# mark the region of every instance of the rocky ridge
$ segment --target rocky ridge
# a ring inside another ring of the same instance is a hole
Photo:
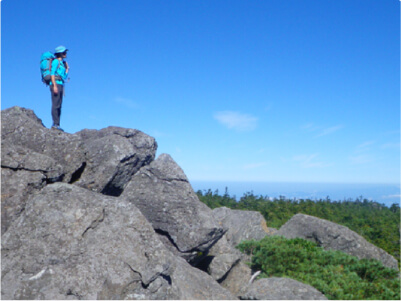
[[[275,278],[253,281],[253,272],[245,263],[250,260],[234,248],[240,241],[246,239],[260,239],[276,232],[268,227],[259,212],[248,212],[219,208],[212,210],[199,201],[184,172],[168,154],[162,154],[156,159],[157,142],[153,138],[137,130],[114,127],[97,130],[85,130],[71,134],[45,128],[31,109],[13,107],[2,111],[1,193],[2,273],[2,299],[264,299],[327,299],[321,294],[303,283]],[[282,228],[278,233],[285,236],[298,235],[311,236],[300,233],[293,234],[294,223]],[[346,234],[355,241],[360,238]],[[371,247],[360,243],[361,248]],[[358,242],[351,250],[358,249]],[[344,229],[333,227],[337,232]]]

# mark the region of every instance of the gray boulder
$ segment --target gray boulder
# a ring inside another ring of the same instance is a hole
[[[217,281],[221,282],[227,275],[231,270],[233,266],[239,262],[244,255],[239,251],[233,247],[227,242],[226,236],[225,234],[222,238],[217,241],[209,251],[207,255],[197,266],[201,269],[205,271],[210,275]]]
[[[271,278],[265,278],[257,280],[250,286],[246,293],[241,296],[241,299],[246,300],[327,300],[327,298],[320,292],[311,286],[302,283],[292,279],[288,278],[278,278],[275,277]]]
[[[26,198],[34,191],[42,188],[47,184],[61,181],[78,185],[88,189],[110,195],[119,195],[134,173],[154,159],[157,145],[154,139],[137,130],[126,129],[111,127],[99,131],[95,130],[84,130],[76,134],[70,134],[45,128],[41,121],[32,110],[18,107],[12,107],[1,112],[1,120],[2,147],[1,157],[2,179],[2,210],[1,233],[5,232],[10,224],[24,209]]]
[[[51,183],[61,181],[64,175],[64,169],[57,161],[50,157],[36,152],[22,146],[15,146],[4,141],[2,141],[1,146],[2,150],[1,155],[1,167],[15,171],[22,170],[30,172],[35,172],[43,174],[46,180],[46,182]]]
[[[295,214],[287,223],[282,226],[276,234],[288,238],[296,238],[298,237],[316,242],[320,246],[326,249],[338,250],[357,257],[360,259],[364,258],[369,259],[375,259],[380,261],[387,267],[398,270],[397,260],[392,256],[383,250],[368,242],[364,238],[348,228],[326,220],[303,214]]]
[[[172,283],[172,288],[177,292],[171,295],[169,299],[182,300],[208,300],[227,299],[231,300],[238,299],[231,292],[220,285],[208,274],[198,269],[193,267],[182,258],[180,257],[175,257],[177,264],[173,274],[171,277]]]
[[[57,183],[47,186],[29,198],[24,211],[2,237],[2,299],[233,299],[232,295],[218,284],[208,275],[194,268],[168,251],[158,237],[149,223],[132,203],[67,184]]]
[[[40,120],[32,110],[18,107],[13,107],[2,111],[2,140],[5,146],[19,146],[53,159],[62,166],[64,174],[62,178],[62,182],[72,183],[91,190],[114,196],[118,196],[136,171],[143,166],[150,163],[154,159],[157,147],[155,140],[140,131],[115,127],[110,127],[99,131],[95,130],[84,130],[75,134],[71,134],[45,128]]]
[[[223,207],[213,209],[213,215],[216,220],[224,227],[229,229],[225,236],[229,244],[234,247],[238,245],[241,241],[246,240],[259,240],[270,234],[271,230],[266,226],[266,222],[262,215],[258,212],[254,211],[234,210],[224,207]]]
[[[98,131],[86,129],[75,134],[84,141],[85,155],[85,167],[80,177],[75,184],[88,189],[108,195],[117,196],[121,194],[125,186],[131,179],[134,174],[143,166],[148,164],[154,160],[157,148],[157,144],[153,138],[137,130],[117,127],[109,127]]]
[[[235,247],[243,240],[248,240],[252,239],[259,240],[268,235],[270,230],[266,227],[266,222],[263,217],[259,212],[251,211],[234,210],[224,207],[213,209],[213,216],[219,224],[228,229],[227,233],[212,247],[208,254],[208,256],[201,264],[202,269],[207,270],[210,275],[215,279],[220,282],[227,278],[232,268],[240,262],[240,260],[244,260],[243,256]],[[226,281],[227,286],[230,287],[229,281]],[[236,295],[236,290],[230,291]]]
[[[216,241],[222,237],[225,231],[222,227],[217,224],[212,215],[212,211],[205,204],[201,203],[192,188],[186,176],[182,170],[169,155],[163,154],[150,164],[142,168],[134,176],[123,192],[121,197],[125,198],[136,205],[150,222],[165,244],[175,253],[195,265],[203,257]]]
[[[168,274],[171,267],[167,252],[156,238],[152,229],[146,220],[132,204],[124,202],[117,202],[113,199],[72,185],[59,183],[47,186],[29,200],[23,213],[2,237],[2,289],[3,299],[61,299],[74,298],[93,299],[116,296],[123,299],[130,294],[147,294],[145,287],[160,286],[161,291],[169,285],[162,277]]]
[[[42,188],[49,183],[60,181],[64,178],[64,168],[53,159],[45,155],[40,154],[20,146],[14,146],[5,141],[2,141],[1,164],[1,234],[5,233],[9,226],[19,215],[24,210],[27,197],[34,192]]]
[[[19,146],[34,152],[51,158],[63,167],[64,171],[63,182],[70,182],[74,175],[81,167],[85,161],[83,149],[83,141],[77,136],[62,132],[45,128],[40,119],[36,116],[32,110],[18,107],[12,107],[1,112],[1,119],[2,139],[5,147],[12,146]]]
[[[252,271],[250,267],[246,264],[247,260],[242,260],[237,263],[231,267],[230,271],[225,276],[225,277],[220,280],[220,284],[225,288],[229,290],[233,295],[239,297],[246,292],[252,277]]]
[[[225,275],[226,276],[229,273],[234,265],[240,261],[240,257],[235,253],[225,253],[227,254],[222,254],[218,256],[215,256],[211,262],[208,268],[208,272],[212,277],[218,281],[221,281]]]

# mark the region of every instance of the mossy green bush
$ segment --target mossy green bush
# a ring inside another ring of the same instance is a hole
[[[288,277],[310,285],[323,293],[328,299],[337,300],[360,300],[364,299],[385,300],[400,300],[400,280],[398,276],[398,271],[385,267],[378,260],[360,260],[355,257],[339,251],[327,251],[313,243],[299,238],[293,239],[288,239],[278,236],[264,238],[259,241],[244,241],[237,247],[243,252],[251,256],[252,260],[250,264],[253,269],[262,271],[258,278],[274,277]]]

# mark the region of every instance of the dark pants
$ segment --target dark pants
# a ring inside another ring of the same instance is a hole
[[[64,89],[63,85],[57,85],[58,89],[58,93],[54,94],[52,85],[51,87],[50,85],[51,98],[52,102],[52,107],[51,112],[54,126],[59,126],[60,124],[61,109],[62,105],[63,97],[64,93]]]

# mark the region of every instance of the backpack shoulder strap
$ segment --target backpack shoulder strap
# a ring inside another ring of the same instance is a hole
[[[49,61],[48,66],[49,72],[51,72],[52,63],[54,59],[52,58],[51,58],[47,61]]]

